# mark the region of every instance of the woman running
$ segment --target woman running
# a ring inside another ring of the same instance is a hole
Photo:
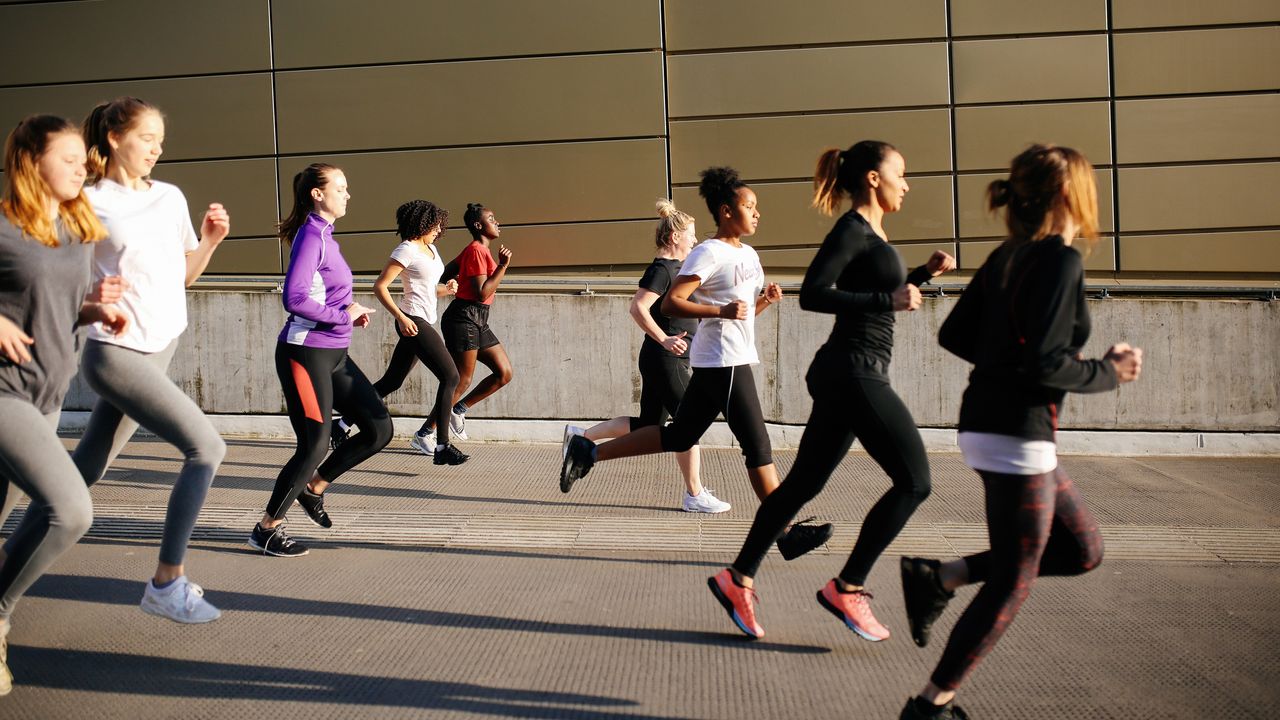
[[[674,416],[688,385],[690,376],[688,344],[696,333],[697,323],[691,319],[665,316],[661,311],[661,303],[679,275],[682,263],[697,242],[694,218],[676,208],[670,200],[658,200],[656,209],[660,218],[654,237],[659,253],[644,273],[629,306],[630,315],[645,334],[638,361],[642,382],[639,417],[616,417],[586,429],[566,426],[564,451],[573,434],[582,435],[592,441],[618,437],[642,427],[664,424],[669,416]],[[676,454],[686,489],[681,508],[687,512],[722,513],[731,509],[730,504],[719,499],[700,484],[700,454],[698,446]]]
[[[39,114],[22,120],[6,139],[4,165],[7,176],[0,208],[0,470],[6,481],[27,494],[42,512],[30,514],[6,541],[0,565],[0,696],[12,691],[12,676],[7,663],[7,637],[15,605],[31,585],[91,527],[92,503],[85,481],[56,434],[61,405],[77,366],[77,353],[84,337],[77,327],[99,321],[107,333],[126,333],[130,319],[116,307],[85,301],[92,282],[91,263],[94,245],[107,235],[83,192],[87,154],[78,126],[62,118]]]
[[[348,354],[353,327],[366,327],[374,310],[353,301],[352,272],[332,234],[335,221],[345,215],[350,197],[344,171],[332,165],[314,162],[293,177],[293,201],[289,216],[279,225],[279,238],[291,248],[284,284],[283,304],[289,314],[276,346],[275,365],[297,441],[295,452],[282,468],[262,518],[252,531],[247,543],[270,556],[295,558],[310,551],[286,533],[282,521],[296,499],[310,520],[321,527],[332,527],[332,520],[325,509],[324,492],[339,477],[389,444],[393,433],[392,421],[376,390]],[[327,456],[331,414],[334,408],[353,419],[361,431]]]
[[[401,387],[416,361],[420,360],[438,380],[434,413],[410,441],[411,446],[424,454],[433,455],[434,465],[459,465],[470,458],[449,442],[448,422],[459,378],[458,371],[439,333],[431,326],[437,321],[437,298],[455,294],[459,284],[455,279],[440,285],[444,268],[436,242],[447,226],[448,212],[428,201],[414,200],[400,206],[396,213],[398,234],[403,240],[392,252],[389,260],[374,285],[374,294],[395,319],[395,328],[399,339],[383,377],[373,385],[378,395],[384,398]],[[400,305],[394,303],[388,287],[397,277],[401,278],[403,290]],[[433,427],[441,428],[434,441],[427,444]]]
[[[184,562],[188,544],[211,482],[225,454],[225,443],[200,409],[166,374],[187,323],[186,290],[204,271],[214,251],[229,233],[230,217],[220,204],[210,204],[201,223],[199,240],[192,227],[186,199],[177,187],[148,177],[162,153],[165,131],[163,115],[153,106],[132,96],[97,105],[84,123],[89,175],[93,182],[85,191],[108,236],[94,246],[93,271],[95,279],[119,276],[128,281],[116,306],[129,320],[128,330],[118,334],[99,326],[90,327],[81,365],[82,378],[99,397],[73,457],[87,485],[97,483],[140,425],[179,449],[184,457],[169,500],[155,573],[147,584],[140,605],[144,611],[183,623],[203,623],[217,619],[221,613],[203,597],[203,588],[186,578]],[[33,503],[22,523],[46,521],[43,508]]]
[[[889,143],[863,140],[847,150],[829,149],[818,159],[813,206],[833,216],[847,195],[853,207],[838,219],[806,272],[799,299],[802,309],[836,315],[833,331],[814,358],[805,380],[814,402],[794,464],[780,488],[763,501],[735,563],[707,581],[712,592],[742,632],[757,638],[764,635],[754,611],[754,578],[772,542],[803,507],[820,493],[856,438],[892,480],[892,487],[868,510],[855,545],[843,569],[817,593],[818,602],[862,638],[873,641],[886,640],[890,632],[873,616],[864,584],[873,565],[931,491],[928,461],[920,434],[908,409],[890,386],[887,374],[893,347],[894,312],[917,310],[922,301],[918,285],[956,266],[953,257],[937,250],[926,264],[907,274],[896,249],[889,245],[882,223],[885,214],[899,211],[909,189],[903,156]]]
[[[960,684],[989,652],[1012,621],[1037,577],[1079,575],[1096,567],[1102,559],[1102,542],[1096,523],[1056,459],[1055,437],[1059,408],[1067,392],[1105,392],[1139,377],[1143,352],[1124,343],[1112,346],[1101,359],[1086,360],[1079,354],[1092,329],[1084,293],[1083,255],[1091,248],[1097,234],[1097,199],[1092,165],[1076,150],[1050,145],[1034,145],[1013,160],[1009,179],[991,182],[987,193],[989,209],[1005,208],[1009,238],[983,263],[940,330],[940,344],[973,366],[960,411],[958,442],[967,464],[978,472],[984,485],[990,551],[948,562],[902,557],[901,570],[907,612],[913,638],[922,647],[927,644],[932,626],[959,585],[984,583],[955,626],[945,650],[925,689],[903,707],[901,718],[963,718],[968,716],[951,702]]]
[[[583,436],[570,437],[561,469],[560,488],[565,493],[599,461],[662,452],[682,452],[692,448],[721,412],[741,445],[748,476],[756,494],[763,501],[779,484],[751,366],[759,362],[755,344],[754,317],[781,299],[782,291],[776,283],[767,283],[756,251],[741,240],[755,233],[760,217],[756,196],[732,168],[716,167],[701,172],[700,192],[717,224],[716,235],[691,250],[661,306],[664,315],[701,320],[690,348],[691,378],[672,424],[647,426],[600,446]],[[798,523],[778,539],[779,550],[789,560],[825,543],[833,530],[829,524],[815,526]]]

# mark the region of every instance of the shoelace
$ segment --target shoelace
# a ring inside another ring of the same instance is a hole
[[[194,608],[198,599],[203,597],[204,593],[203,588],[197,584],[188,581],[186,584],[187,591],[184,604],[188,612]]]

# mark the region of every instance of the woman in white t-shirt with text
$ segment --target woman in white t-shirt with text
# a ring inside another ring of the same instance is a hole
[[[699,325],[690,347],[691,378],[674,420],[665,427],[649,426],[599,445],[579,435],[570,440],[561,471],[561,489],[565,492],[591,469],[595,462],[661,452],[682,452],[694,446],[722,412],[730,429],[742,447],[747,473],[756,494],[762,500],[778,487],[779,481],[751,367],[759,363],[755,341],[754,318],[783,297],[777,283],[766,284],[758,253],[741,239],[755,233],[760,216],[756,195],[730,167],[713,167],[702,172],[699,190],[718,226],[714,236],[696,246],[689,254],[662,304],[664,315],[699,319]],[[830,525],[815,526],[798,523],[779,538],[779,548],[789,560],[825,543],[832,531]]]
[[[374,285],[374,294],[395,319],[395,328],[399,339],[386,370],[374,386],[381,398],[399,390],[418,359],[437,378],[438,384],[433,411],[410,441],[411,447],[432,457],[435,465],[458,465],[470,458],[449,442],[449,420],[455,391],[459,382],[458,370],[439,333],[432,327],[437,321],[438,298],[455,294],[458,282],[439,283],[445,270],[436,243],[446,228],[449,212],[428,201],[419,199],[404,203],[396,210],[397,234],[403,240],[394,250]],[[398,276],[401,280],[403,292],[399,304],[393,300],[389,287]],[[434,443],[430,439],[434,428],[438,429]]]

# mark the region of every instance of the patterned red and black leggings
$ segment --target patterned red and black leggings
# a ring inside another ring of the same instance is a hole
[[[1060,467],[1053,472],[1032,476],[1009,475],[979,471],[985,487],[985,501],[991,550],[965,558],[971,583],[984,584],[958,621],[930,681],[944,690],[955,690],[996,644],[1030,593],[1033,582],[1040,576],[1067,576],[1083,574],[1101,564],[1103,545],[1095,520],[1082,503],[1077,489]]]

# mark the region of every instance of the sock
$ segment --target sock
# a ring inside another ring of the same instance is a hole
[[[936,716],[941,714],[948,704],[936,705],[920,696],[916,696],[913,701],[918,712],[927,716]]]
[[[302,493],[311,497],[319,497],[324,493],[316,493],[311,491],[309,487],[304,486]]]
[[[337,421],[338,427],[344,432],[348,432],[351,426],[345,420],[345,418],[339,418]]]
[[[162,590],[167,588],[171,586],[176,583],[179,578],[175,578],[162,584],[156,584],[153,578],[151,583],[154,588],[158,590]]]
[[[460,401],[453,406],[452,412],[459,415],[464,415],[468,408],[466,404]]]
[[[441,444],[437,444],[435,447],[435,451],[438,452],[442,452],[447,446],[448,445]]]
[[[433,433],[434,428],[422,428],[417,433],[417,437],[424,438]]]
[[[591,455],[591,459],[593,463],[597,461],[597,456],[598,446],[593,443],[590,449]]]

